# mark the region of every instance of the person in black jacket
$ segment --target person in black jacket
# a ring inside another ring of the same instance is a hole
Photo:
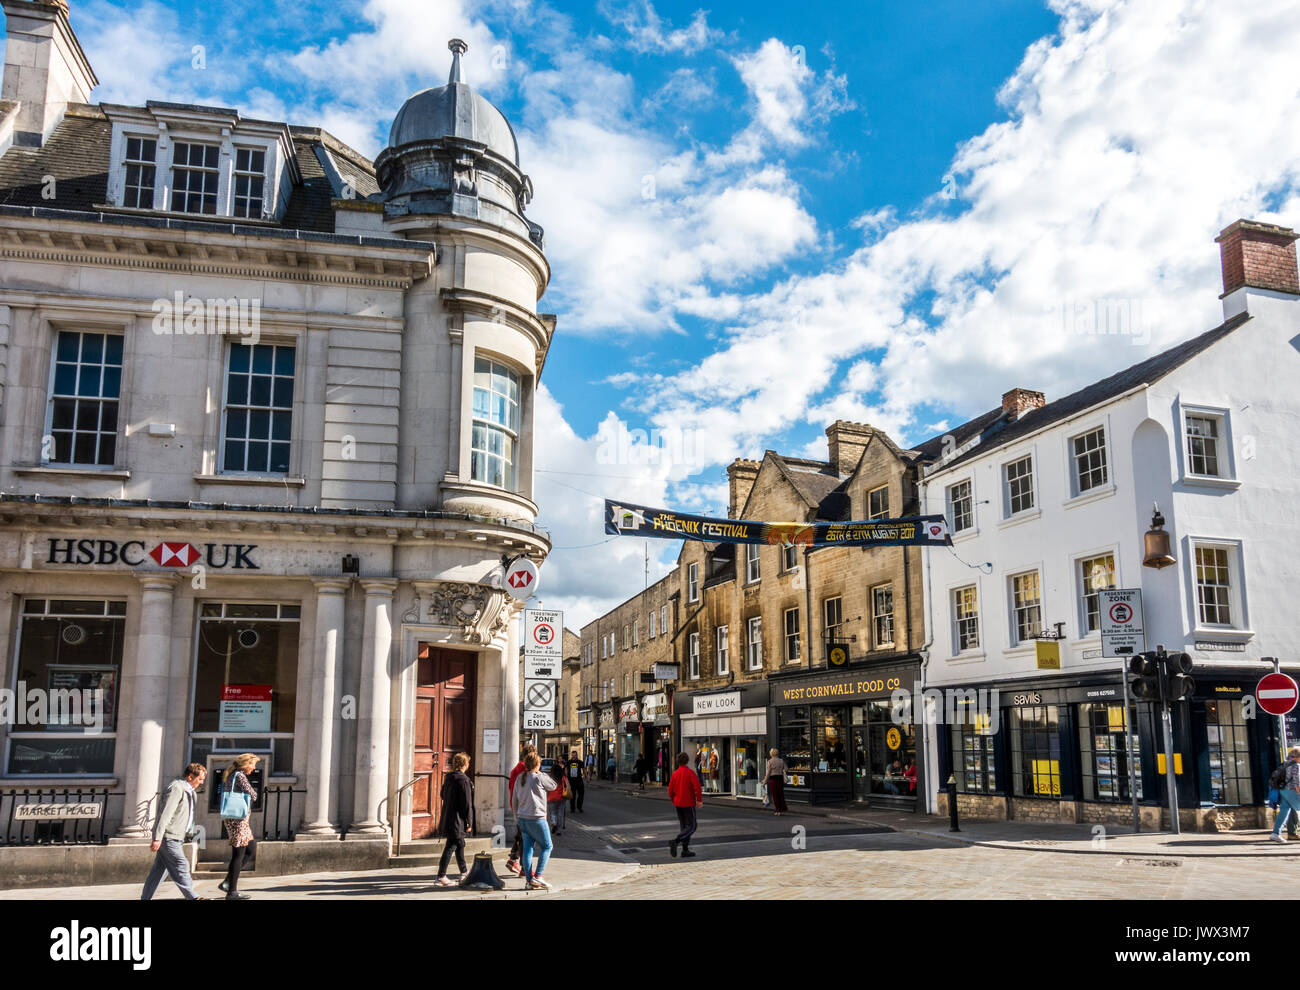
[[[583,802],[585,794],[584,767],[583,762],[579,759],[577,750],[573,750],[566,765],[566,771],[570,792],[570,812],[583,813]]]
[[[441,791],[441,832],[446,840],[439,864],[439,872],[433,884],[442,887],[455,885],[445,874],[454,850],[461,877],[466,874],[466,864],[464,854],[466,836],[473,832],[474,805],[473,784],[465,772],[471,763],[467,753],[459,752],[454,755],[451,761],[451,773],[445,776]]]

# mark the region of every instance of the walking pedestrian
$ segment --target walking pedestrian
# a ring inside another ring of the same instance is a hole
[[[247,777],[254,769],[261,758],[249,752],[236,757],[226,772],[221,800],[221,814],[231,845],[231,858],[226,879],[218,888],[226,892],[226,900],[249,900],[249,895],[239,893],[237,889],[239,875],[246,860],[255,857],[256,845],[249,823],[253,803],[257,800],[257,794]]]
[[[643,756],[639,756],[635,762],[634,766],[634,770],[639,790],[644,791],[645,787],[645,780],[647,772],[647,761]]]
[[[529,752],[536,752],[535,747],[529,743],[523,743],[520,747],[520,759],[509,775],[508,780],[508,799],[513,809],[513,792],[519,776],[525,772],[525,759]],[[517,875],[522,875],[522,869],[519,863],[521,854],[523,835],[522,828],[516,817],[516,834],[506,864],[507,870]]]
[[[1280,834],[1288,819],[1293,815],[1300,815],[1300,746],[1293,746],[1288,751],[1283,780],[1279,789],[1280,809],[1274,824],[1271,837],[1274,841],[1285,843],[1289,840]]]
[[[684,751],[676,757],[676,769],[669,781],[668,794],[675,808],[681,831],[670,843],[670,852],[673,857],[677,857],[680,844],[682,858],[697,856],[689,850],[689,842],[697,827],[697,808],[702,806],[702,791],[697,774],[691,769],[689,756]]]
[[[784,777],[787,769],[776,748],[772,748],[769,752],[769,758],[766,765],[765,778],[768,789],[768,794],[773,806],[775,815],[780,816],[788,810],[784,796]]]
[[[606,768],[610,782],[616,782],[616,770],[617,766],[615,758],[611,755],[607,761]]]
[[[583,777],[583,763],[578,757],[577,750],[572,750],[567,766],[567,776],[570,793],[570,812],[583,813],[583,803],[585,795],[585,783]]]
[[[594,777],[595,769],[595,757],[594,753],[588,753],[585,758],[586,775],[588,780],[592,779]]]
[[[547,795],[548,819],[555,835],[561,835],[566,823],[565,808],[565,799],[568,798],[564,763],[557,759],[552,764],[549,775],[557,786]]]
[[[194,838],[196,793],[203,785],[206,777],[206,769],[202,764],[192,763],[186,767],[181,778],[172,781],[164,791],[161,809],[153,826],[151,850],[157,854],[144,884],[141,901],[150,901],[165,874],[170,876],[186,900],[204,899],[196,895],[183,845]]]
[[[549,884],[542,878],[551,853],[552,841],[546,822],[547,814],[547,797],[557,786],[550,776],[540,772],[540,759],[533,750],[524,757],[524,771],[516,781],[512,794],[512,807],[523,836],[522,852],[523,875],[527,889],[549,889]],[[533,869],[534,849],[538,853],[537,869]]]
[[[473,783],[466,772],[470,764],[470,756],[462,751],[452,756],[451,765],[452,772],[444,778],[441,790],[441,831],[446,841],[440,858],[438,874],[434,881],[436,886],[444,887],[456,885],[446,875],[451,856],[454,850],[460,875],[459,879],[463,880],[467,870],[464,854],[466,836],[473,833],[474,805],[474,794]]]

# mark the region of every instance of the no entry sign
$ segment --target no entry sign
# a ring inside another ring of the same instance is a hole
[[[1287,675],[1279,673],[1270,673],[1262,678],[1257,684],[1256,697],[1259,707],[1269,714],[1279,716],[1287,714],[1295,707],[1300,696],[1296,681]]]

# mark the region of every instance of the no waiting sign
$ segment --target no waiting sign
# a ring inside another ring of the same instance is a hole
[[[1106,658],[1116,658],[1131,657],[1146,650],[1140,589],[1102,589],[1098,591],[1099,601],[1102,655]]]
[[[524,644],[524,654],[527,659],[562,662],[563,612],[558,610],[527,609],[525,613]]]

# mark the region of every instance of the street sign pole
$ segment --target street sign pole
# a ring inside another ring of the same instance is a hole
[[[1133,826],[1135,834],[1140,832],[1140,822],[1132,745],[1132,734],[1129,719],[1129,702],[1128,681],[1126,661],[1121,659],[1121,682],[1123,689],[1123,696],[1124,716],[1123,720],[1125,736],[1124,745],[1124,750],[1128,755],[1129,786],[1132,804]]]
[[[1280,756],[1282,761],[1285,761],[1289,746],[1286,729],[1285,715],[1279,715],[1279,730],[1281,742],[1281,751]],[[1280,657],[1272,657],[1274,673],[1280,674]]]

